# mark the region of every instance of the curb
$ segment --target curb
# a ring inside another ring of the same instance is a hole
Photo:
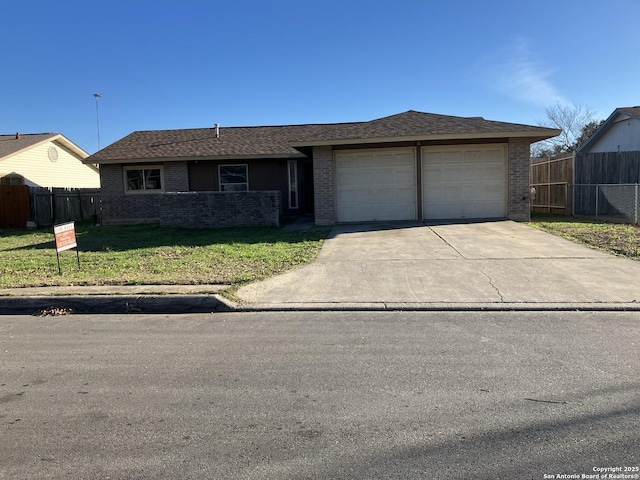
[[[269,311],[273,312],[294,311],[398,311],[451,312],[455,311],[464,312],[499,312],[518,311],[549,312],[576,311],[609,312],[640,312],[640,303],[609,303],[603,302],[581,303],[544,303],[532,302],[510,303],[410,303],[385,302],[340,303],[304,303],[270,304],[266,303],[245,305],[235,307],[234,311],[250,312],[255,311]]]
[[[353,311],[384,312],[398,311],[415,312],[507,312],[511,311],[552,312],[573,311],[596,312],[640,312],[640,303],[609,303],[603,302],[581,303],[536,303],[532,302],[510,303],[448,303],[344,302],[295,303],[277,304],[261,303],[237,305],[217,294],[207,294],[193,295],[176,294],[154,295],[80,295],[58,296],[16,296],[0,297],[0,315],[37,315],[50,310],[59,310],[80,314],[177,314],[231,312],[318,312],[326,311],[343,312]]]
[[[158,314],[209,313],[234,310],[234,306],[229,301],[218,295],[126,295],[42,296],[0,297],[0,315],[36,315],[44,311],[54,309],[69,310],[74,313],[87,314],[134,314],[141,313]]]

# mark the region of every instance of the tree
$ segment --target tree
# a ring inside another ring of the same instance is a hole
[[[595,113],[590,107],[583,105],[570,105],[556,104],[545,109],[546,119],[537,123],[541,126],[556,128],[562,130],[561,134],[556,137],[538,142],[532,145],[532,155],[536,157],[553,156],[571,152],[584,143],[601,123],[593,119]]]
[[[573,150],[576,150],[582,146],[595,132],[605,121],[604,119],[599,121],[594,120],[586,124],[582,129],[580,136],[576,140],[573,146]]]

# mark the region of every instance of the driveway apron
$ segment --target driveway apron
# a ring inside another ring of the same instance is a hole
[[[419,304],[584,303],[634,303],[640,300],[640,263],[599,252],[512,221],[491,221],[489,222],[425,225],[421,223],[405,223],[340,225],[333,228],[314,263],[267,280],[246,286],[238,291],[238,296],[246,302],[265,305],[394,303]]]

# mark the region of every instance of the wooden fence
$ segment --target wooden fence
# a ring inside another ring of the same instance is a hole
[[[0,228],[22,228],[26,227],[26,222],[30,220],[30,210],[29,187],[22,185],[0,185]]]
[[[605,152],[583,153],[577,156],[575,164],[575,183],[588,185],[592,184],[633,184],[640,183],[640,151],[630,151],[628,152]]]
[[[47,226],[68,221],[76,221],[88,219],[92,219],[96,220],[100,212],[100,189],[75,189],[53,188],[31,187],[31,216],[38,226]]]
[[[575,184],[574,189],[574,216],[591,216],[613,222],[621,222],[638,224],[640,215],[640,184]]]
[[[573,197],[572,188],[574,168],[574,155],[558,158],[551,158],[531,164],[530,169],[531,173],[530,177],[531,187],[535,189],[535,194],[531,199],[531,211],[564,215],[572,215],[572,199]]]

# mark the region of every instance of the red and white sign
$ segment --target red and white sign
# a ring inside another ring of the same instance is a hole
[[[74,222],[70,222],[54,226],[54,232],[57,252],[68,250],[77,247],[76,237],[75,230]]]

